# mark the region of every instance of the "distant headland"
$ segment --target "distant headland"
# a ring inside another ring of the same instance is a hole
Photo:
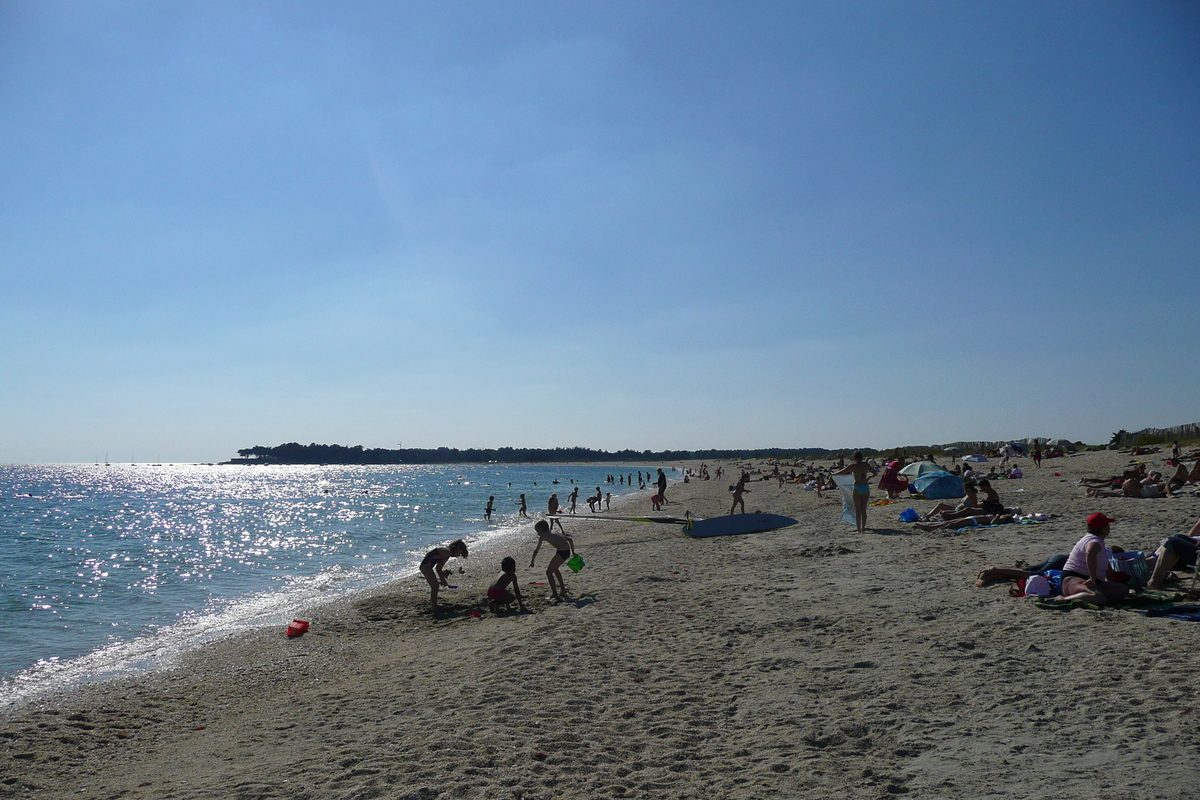
[[[491,449],[469,448],[365,448],[361,445],[352,446],[317,444],[302,445],[294,442],[271,447],[258,446],[237,450],[238,455],[224,464],[263,465],[279,464],[286,465],[376,465],[488,463],[623,463],[746,459],[751,460],[776,460],[825,459],[859,450],[866,454],[897,452],[915,455],[952,452],[984,452],[998,448],[1009,442],[1057,444],[1074,449],[1089,448],[1081,441],[1031,437],[1027,439],[986,441],[964,441],[880,449],[868,447],[828,448],[778,448],[639,451],[628,449],[609,451],[579,447],[557,448],[522,448],[504,447]],[[1166,428],[1145,428],[1131,433],[1123,429],[1113,433],[1107,445],[1090,445],[1095,448],[1161,444],[1174,440],[1190,442],[1200,441],[1200,422]]]
[[[387,449],[337,445],[288,443],[272,447],[257,446],[238,450],[238,457],[223,463],[232,464],[380,465],[482,463],[624,463],[735,459],[789,459],[829,457],[833,452],[822,448],[773,448],[738,450],[638,451],[627,449],[613,452],[579,447],[545,449],[504,447],[492,449],[422,448]]]

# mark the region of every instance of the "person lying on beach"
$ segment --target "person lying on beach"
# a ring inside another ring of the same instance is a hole
[[[1062,571],[1062,595],[1050,601],[1055,602],[1072,602],[1078,600],[1098,605],[1119,601],[1128,594],[1128,588],[1123,584],[1108,580],[1109,563],[1114,551],[1105,543],[1110,531],[1110,526],[1114,519],[1098,512],[1087,517],[1087,532],[1074,546]]]
[[[1095,498],[1104,497],[1120,497],[1141,498],[1145,496],[1142,483],[1140,479],[1134,477],[1130,477],[1122,481],[1121,488],[1117,490],[1105,489],[1092,489],[1090,488],[1085,491],[1086,496]]]
[[[968,479],[963,482],[964,497],[956,504],[939,503],[922,517],[922,521],[929,521],[936,517],[943,520],[973,516],[984,513],[977,492],[977,486],[973,480]]]
[[[733,500],[729,514],[734,514],[734,511],[740,504],[741,508],[741,513],[745,513],[744,494],[750,491],[744,487],[748,477],[743,473],[733,490]]]
[[[1124,482],[1131,478],[1135,479],[1139,481],[1146,476],[1144,465],[1138,465],[1135,467],[1124,471],[1122,475],[1105,478],[1082,478],[1078,481],[1079,485],[1094,488],[1115,489],[1120,489]]]
[[[1006,580],[1017,580],[1029,577],[1036,574],[1041,574],[1049,570],[1061,570],[1068,559],[1068,554],[1057,554],[1048,558],[1039,564],[1024,569],[1016,567],[1004,567],[998,566],[990,567],[978,573],[975,588],[982,588],[991,583]]]
[[[957,530],[970,527],[1007,524],[1014,522],[1016,518],[1010,514],[984,514],[957,518],[947,519],[940,523],[924,522],[914,523],[915,527],[925,531],[929,531],[941,529],[950,529]]]
[[[1200,548],[1200,521],[1197,522],[1186,535],[1174,535],[1162,541],[1154,555],[1154,567],[1147,584],[1148,589],[1161,589],[1170,570],[1178,564],[1193,570],[1196,568],[1197,553]]]
[[[1153,470],[1146,478],[1141,481],[1141,497],[1150,499],[1154,499],[1166,497],[1174,497],[1167,482],[1163,481],[1161,473]]]
[[[516,573],[516,561],[511,557],[504,557],[501,563],[501,574],[487,591],[489,610],[496,614],[501,606],[509,606],[515,600],[521,610],[525,610]],[[507,588],[512,586],[512,592]]]
[[[551,599],[557,600],[567,595],[563,578],[559,569],[562,564],[571,558],[574,553],[574,541],[569,535],[553,533],[544,519],[535,523],[535,530],[539,538],[530,562],[531,569],[535,564],[536,558],[542,544],[546,543],[556,551],[546,570],[546,573],[552,594]]]
[[[444,567],[450,558],[455,557],[468,558],[467,545],[459,538],[446,547],[437,547],[427,553],[420,565],[420,570],[430,584],[432,609],[435,614],[439,611],[438,600],[439,586],[448,586],[447,573]]]

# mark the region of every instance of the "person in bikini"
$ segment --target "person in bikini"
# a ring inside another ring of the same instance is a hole
[[[915,527],[925,531],[931,531],[939,529],[950,529],[957,530],[970,527],[974,527],[1007,524],[1014,522],[1014,516],[1007,514],[978,515],[949,519],[939,523],[927,522],[915,522]]]
[[[460,557],[464,559],[468,557],[467,545],[460,539],[445,547],[437,547],[427,553],[420,565],[420,572],[424,575],[430,586],[432,610],[435,614],[439,611],[438,600],[439,587],[448,586],[447,573],[445,566],[449,559],[453,557]]]
[[[870,487],[869,480],[871,476],[877,474],[877,470],[864,461],[861,452],[855,452],[851,463],[833,473],[835,475],[853,475],[854,480],[853,489],[853,500],[856,525],[859,533],[865,533],[866,528],[867,510],[870,493]]]
[[[504,557],[501,563],[502,573],[487,591],[489,610],[493,613],[498,613],[500,606],[509,606],[515,600],[521,610],[526,610],[520,591],[516,573],[516,561],[511,557]],[[511,585],[512,591],[508,590]]]
[[[543,543],[555,549],[555,554],[552,558],[546,570],[546,574],[552,594],[551,599],[557,600],[567,596],[565,585],[559,567],[574,555],[574,543],[572,538],[564,534],[557,534],[552,532],[549,525],[544,519],[535,523],[535,531],[539,538],[531,559],[530,568],[534,567],[538,553]]]

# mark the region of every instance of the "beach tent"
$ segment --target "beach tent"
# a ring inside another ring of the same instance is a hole
[[[985,456],[977,454],[962,456],[962,461],[966,462],[983,463],[988,462],[988,458]]]
[[[935,472],[945,472],[944,468],[932,462],[926,461],[917,461],[906,466],[899,471],[899,474],[908,477],[910,481],[923,475]]]
[[[920,494],[929,499],[952,499],[964,497],[962,477],[942,471],[924,474],[912,481],[912,485]]]

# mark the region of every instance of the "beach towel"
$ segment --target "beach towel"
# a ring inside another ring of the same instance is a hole
[[[1145,609],[1162,613],[1170,613],[1174,602],[1184,598],[1180,593],[1155,590],[1144,590],[1137,594],[1129,595],[1124,599],[1118,602],[1100,606],[1080,600],[1073,601],[1066,603],[1035,600],[1033,604],[1041,608],[1053,610],[1068,611],[1074,608],[1082,608],[1096,610],[1104,609],[1127,610]]]
[[[843,510],[840,519],[845,522],[853,526],[857,526],[853,503],[853,491],[854,479],[852,475],[833,475],[832,478],[841,491],[843,502]]]

